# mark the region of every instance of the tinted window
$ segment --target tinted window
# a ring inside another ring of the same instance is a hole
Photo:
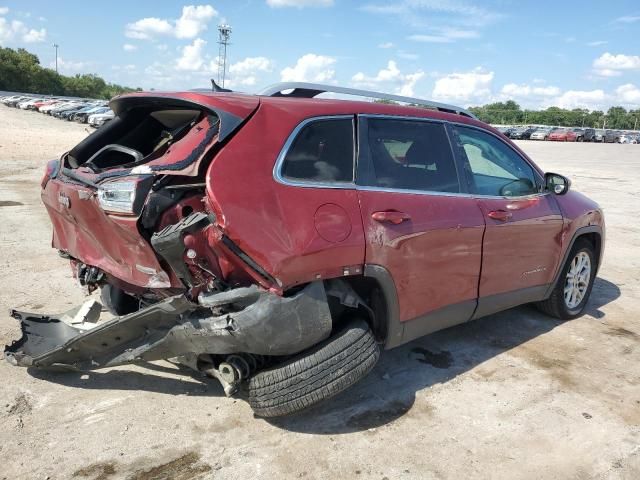
[[[418,121],[383,119],[368,119],[368,143],[371,159],[370,172],[364,183],[371,186],[390,188],[447,192],[460,192],[456,169],[449,141],[443,124]]]
[[[532,194],[537,192],[536,178],[532,167],[510,147],[494,136],[476,129],[463,127],[456,127],[460,144],[466,156],[471,191],[478,194],[496,196],[519,196]]]
[[[313,121],[302,128],[287,153],[281,171],[283,177],[299,181],[332,182],[352,182],[354,166],[353,121],[348,119],[330,119]]]

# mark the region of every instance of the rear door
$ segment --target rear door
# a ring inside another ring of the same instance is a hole
[[[484,224],[483,216],[474,197],[461,193],[461,184],[444,123],[433,121],[372,116],[360,116],[359,125],[358,193],[366,238],[366,264],[381,265],[389,271],[395,283],[399,302],[400,320],[404,323],[405,339],[412,338],[470,319],[476,306],[477,290],[481,264],[481,247]]]
[[[559,259],[563,221],[561,213],[553,195],[541,191],[542,179],[523,156],[497,136],[479,128],[464,126],[455,126],[452,131],[455,145],[464,171],[468,190],[476,194],[478,203],[486,222],[483,247],[482,272],[479,289],[479,303],[475,318],[516,305],[541,299],[553,277]]]

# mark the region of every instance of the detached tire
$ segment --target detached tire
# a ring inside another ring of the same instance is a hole
[[[359,319],[348,322],[343,328],[330,338],[282,364],[262,371],[250,378],[248,384],[250,405],[256,415],[262,417],[275,417],[289,415],[306,409],[340,393],[367,375],[379,360],[380,348],[376,342],[372,331],[364,320]]]

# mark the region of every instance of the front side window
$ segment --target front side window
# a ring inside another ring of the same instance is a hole
[[[369,186],[399,189],[458,193],[460,189],[455,163],[448,138],[443,124],[434,122],[388,119],[368,119],[367,138],[371,161],[369,175],[362,181]]]
[[[459,143],[466,156],[467,164],[466,164],[471,192],[482,195],[514,197],[533,194],[538,192],[534,170],[529,164],[512,149],[502,141],[492,135],[477,129],[457,126],[456,130]]]
[[[339,119],[320,119],[307,124],[300,131],[287,152],[282,165],[281,174],[284,178],[296,181],[329,183],[340,182],[353,182],[354,170],[354,149],[353,120],[349,118]]]

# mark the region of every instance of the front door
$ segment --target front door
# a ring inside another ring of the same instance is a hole
[[[384,266],[393,277],[398,295],[401,322],[405,322],[405,340],[448,326],[469,320],[475,310],[481,263],[481,248],[484,225],[483,215],[474,197],[460,194],[460,181],[444,123],[418,120],[393,119],[381,117],[360,118],[360,150],[358,170],[358,193],[366,238],[365,263]]]
[[[516,305],[541,299],[552,281],[559,258],[563,221],[561,213],[553,195],[541,191],[541,177],[517,151],[498,137],[477,128],[455,126],[454,140],[462,158],[468,189],[477,195],[479,205],[485,218],[486,224],[483,247],[482,272],[479,289],[479,303],[475,318]]]

